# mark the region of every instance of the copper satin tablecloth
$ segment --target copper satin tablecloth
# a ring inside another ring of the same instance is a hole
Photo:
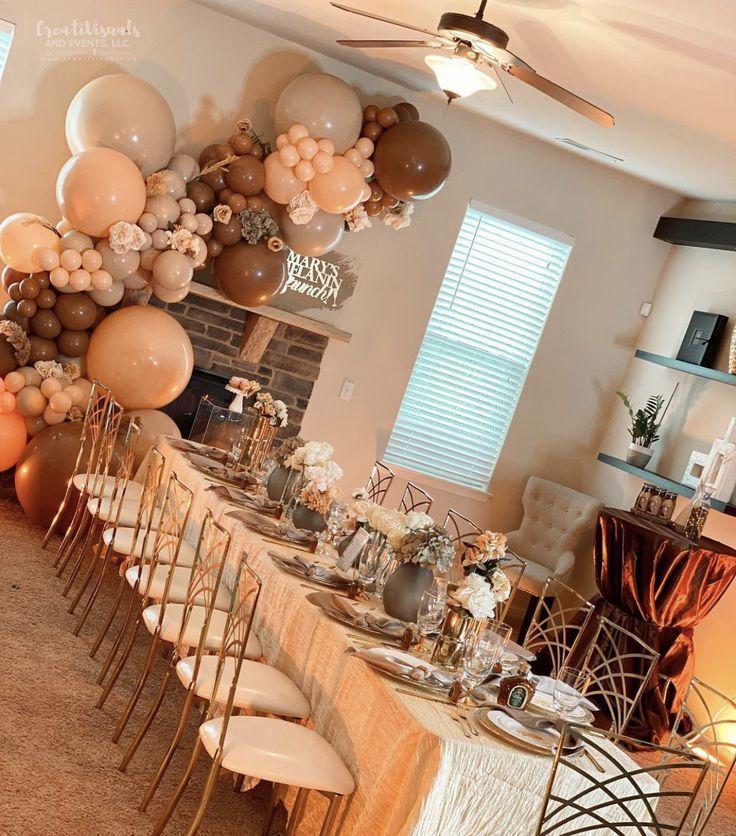
[[[693,630],[714,607],[736,575],[736,550],[705,537],[696,542],[679,535],[672,529],[626,511],[603,508],[598,517],[594,551],[595,577],[602,599],[596,602],[599,612],[642,638],[661,655],[642,702],[641,717],[633,719],[626,733],[640,739],[660,742],[665,741],[693,672],[694,661]],[[659,679],[665,676],[675,685],[664,693]]]

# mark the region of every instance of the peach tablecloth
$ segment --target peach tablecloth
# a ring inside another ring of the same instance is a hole
[[[304,599],[310,590],[303,587],[299,579],[277,569],[266,552],[289,553],[288,549],[266,541],[226,514],[235,508],[206,488],[213,484],[162,438],[158,445],[181,480],[195,491],[192,519],[198,521],[207,506],[233,536],[230,560],[237,562],[245,551],[264,584],[255,624],[267,661],[289,675],[303,691],[312,705],[312,724],[337,750],[353,774],[357,788],[344,813],[341,833],[347,836],[437,836],[442,833],[454,836],[529,836],[535,832],[552,763],[551,758],[521,751],[483,733],[468,740],[445,706],[398,693],[392,683],[346,651],[351,645],[346,630]],[[326,803],[314,792],[299,834],[318,833]],[[585,787],[586,782],[567,768],[562,768],[555,789],[565,793]],[[622,751],[617,759],[635,766]]]

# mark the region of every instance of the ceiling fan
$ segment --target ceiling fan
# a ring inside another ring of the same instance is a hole
[[[497,26],[483,20],[487,0],[481,0],[480,7],[474,16],[449,11],[442,15],[436,32],[335,2],[330,4],[341,10],[405,28],[428,36],[420,40],[337,40],[338,44],[358,48],[394,48],[415,47],[441,50],[452,54],[426,56],[425,61],[435,74],[439,83],[449,100],[468,95],[483,89],[495,89],[495,80],[484,71],[493,70],[497,74],[501,70],[528,84],[601,126],[610,128],[615,123],[611,114],[540,75],[527,63],[507,49],[509,35]]]

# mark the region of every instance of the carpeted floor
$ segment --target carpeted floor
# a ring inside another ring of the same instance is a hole
[[[123,750],[109,740],[133,683],[133,674],[140,669],[141,656],[134,657],[103,710],[94,708],[100,689],[95,683],[100,661],[89,658],[88,652],[106,607],[98,605],[79,638],[72,635],[73,617],[67,613],[68,601],[59,595],[63,584],[52,571],[54,549],[41,550],[42,531],[28,527],[18,506],[0,499],[0,636],[0,672],[0,836],[137,836],[149,833],[159,811],[171,794],[191,749],[186,744],[175,759],[147,815],[136,811],[140,797],[172,735],[181,704],[182,689],[174,687],[160,715],[125,774],[115,769]],[[200,831],[203,836],[218,834],[260,834],[271,785],[261,785],[245,795],[233,792],[231,779],[222,775]],[[185,833],[196,809],[209,761],[204,757],[166,832],[175,836]],[[724,795],[705,836],[736,836],[736,779]],[[139,707],[121,742],[127,744],[143,714]],[[284,833],[285,814],[282,809],[272,827],[272,834]],[[109,601],[114,586],[109,584],[100,603]],[[141,705],[148,705],[153,693],[149,688]],[[194,739],[195,725],[193,721],[187,743]]]

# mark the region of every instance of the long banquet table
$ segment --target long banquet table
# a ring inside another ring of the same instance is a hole
[[[244,550],[264,583],[255,623],[268,662],[288,674],[304,692],[312,707],[311,724],[336,748],[355,778],[357,789],[344,808],[341,833],[353,836],[436,836],[441,833],[456,836],[529,836],[535,832],[553,759],[519,749],[483,733],[468,740],[446,706],[399,693],[392,683],[347,651],[351,644],[347,628],[332,620],[304,598],[310,592],[298,578],[280,571],[269,558],[268,551],[289,555],[289,548],[266,541],[227,514],[236,508],[207,488],[214,484],[190,464],[185,456],[161,438],[157,444],[180,479],[194,491],[192,520],[200,520],[207,506],[233,536],[230,560],[239,561]],[[318,833],[326,802],[313,792],[300,833]],[[587,786],[572,770],[562,767],[554,789],[567,793]],[[627,755],[617,749],[618,760],[636,768]]]

